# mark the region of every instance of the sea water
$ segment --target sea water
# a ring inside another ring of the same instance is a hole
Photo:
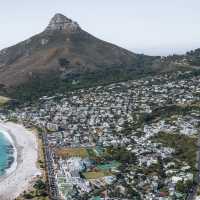
[[[0,176],[4,175],[9,168],[10,168],[14,161],[14,155],[13,157],[14,152],[14,148],[7,137],[6,138],[5,133],[4,135],[0,129]]]

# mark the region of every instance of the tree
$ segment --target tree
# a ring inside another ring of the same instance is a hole
[[[68,67],[69,63],[70,65],[70,61],[68,61],[68,60],[64,58],[60,58],[59,61],[60,66],[63,67]]]
[[[46,188],[46,184],[40,179],[38,180],[37,180],[33,187],[37,190],[44,190]]]
[[[187,192],[186,191],[186,187],[183,181],[178,181],[176,185],[176,190],[181,193]]]

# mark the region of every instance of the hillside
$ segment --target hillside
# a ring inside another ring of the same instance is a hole
[[[18,98],[24,96],[24,98],[40,95],[55,91],[68,89],[70,87],[78,87],[115,81],[116,80],[131,78],[137,75],[140,75],[149,71],[152,63],[158,57],[153,57],[135,54],[129,51],[109,43],[96,38],[85,31],[75,22],[61,14],[56,14],[51,20],[48,26],[43,32],[32,37],[18,44],[0,51],[0,94],[5,94]]]
[[[43,95],[51,95],[57,92],[63,92],[71,89],[88,87],[132,79],[152,74],[157,74],[182,70],[199,69],[200,63],[200,50],[191,51],[184,55],[176,55],[165,57],[158,57],[148,56],[141,54],[136,54],[117,46],[101,40],[84,31],[77,23],[61,14],[56,14],[51,20],[49,24],[43,32],[13,46],[0,51],[0,94],[24,101],[37,98]]]

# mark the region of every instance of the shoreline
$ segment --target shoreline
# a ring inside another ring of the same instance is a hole
[[[9,142],[12,146],[13,147],[13,151],[14,151],[12,156],[14,159],[14,160],[9,167],[5,169],[5,175],[4,173],[1,177],[0,175],[0,182],[8,176],[13,172],[16,170],[18,162],[18,156],[19,158],[20,154],[19,155],[17,149],[16,144],[17,146],[16,139],[12,136],[13,135],[9,133],[9,130],[4,130],[7,128],[2,129],[0,125],[0,131]]]
[[[25,129],[25,127],[21,125],[10,122],[2,123],[0,121],[0,129],[12,145],[15,150],[15,160],[11,167],[11,168],[6,169],[6,173],[0,179],[0,199],[8,200],[12,200],[18,197],[24,191],[29,189],[31,183],[36,177],[41,175],[41,170],[37,167],[38,155],[38,150],[39,146],[37,142],[37,137],[32,131]]]

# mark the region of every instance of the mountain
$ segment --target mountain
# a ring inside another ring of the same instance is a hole
[[[65,90],[69,87],[79,87],[101,83],[111,82],[116,80],[129,78],[147,73],[152,71],[151,66],[159,58],[135,54],[129,51],[109,43],[96,38],[82,29],[79,24],[61,14],[56,14],[51,20],[49,24],[43,32],[13,46],[0,51],[0,94],[3,93],[16,97],[22,97],[26,98],[45,94],[54,91]]]
[[[184,66],[188,66],[192,68],[195,68],[200,69],[200,49],[196,49],[188,52],[184,55],[174,55],[168,58],[168,59],[170,58],[175,64]]]
[[[191,70],[195,72],[193,73],[198,73],[199,75],[200,65],[200,49],[196,49],[185,53],[186,54],[180,55],[172,55],[165,57],[159,58],[161,59],[156,61],[152,66],[152,70],[156,72],[156,68],[161,74],[161,72],[165,72],[182,71],[187,71],[187,70],[191,71]]]

